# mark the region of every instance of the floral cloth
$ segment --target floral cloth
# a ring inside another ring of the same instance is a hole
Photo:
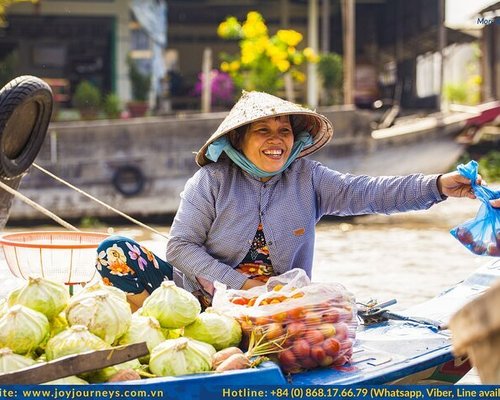
[[[162,281],[166,279],[171,280],[173,268],[170,264],[162,260],[150,251],[133,240],[122,236],[111,236],[99,244],[97,251],[96,269],[102,277],[104,283],[110,286],[114,286],[130,294],[139,294],[145,290],[149,293],[161,285]]]
[[[271,276],[275,275],[269,255],[269,249],[263,231],[263,226],[261,222],[258,226],[256,234],[253,240],[249,251],[242,262],[236,267],[236,270],[244,275],[248,276],[250,279],[254,279],[266,282]]]
[[[96,268],[106,285],[113,286],[131,294],[139,294],[145,290],[150,293],[159,286],[166,279],[172,280],[173,269],[170,264],[162,260],[153,253],[130,238],[115,235],[109,237],[99,244],[97,251]],[[266,282],[274,273],[271,261],[269,257],[269,249],[263,231],[263,225],[259,224],[256,234],[253,240],[249,251],[242,262],[234,269],[251,279],[255,279]]]

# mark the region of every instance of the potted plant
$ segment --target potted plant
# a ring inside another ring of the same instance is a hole
[[[101,103],[101,99],[102,95],[99,89],[89,81],[81,81],[77,86],[74,93],[72,101],[75,108],[77,108],[80,113],[82,119],[96,119]]]
[[[325,53],[320,56],[317,68],[318,73],[322,79],[323,85],[323,92],[322,94],[324,99],[325,105],[341,104],[342,102],[343,67],[343,63],[342,56],[336,53]]]
[[[107,94],[104,100],[103,108],[105,113],[108,118],[113,119],[119,118],[121,114],[122,109],[119,96],[115,93],[111,93]]]
[[[151,83],[151,76],[144,74],[141,72],[133,59],[128,57],[129,77],[131,85],[132,97],[132,101],[128,102],[127,107],[131,117],[139,117],[145,115],[149,107],[148,99]]]

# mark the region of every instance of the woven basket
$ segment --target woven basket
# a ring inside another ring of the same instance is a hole
[[[42,277],[69,285],[86,283],[92,280],[97,273],[95,268],[96,252],[99,243],[110,235],[104,233],[63,231],[59,232],[54,231],[46,232],[23,232],[3,235],[0,239],[8,266],[13,275],[19,278],[26,279],[30,277]]]

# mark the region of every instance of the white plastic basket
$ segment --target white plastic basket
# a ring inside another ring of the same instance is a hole
[[[97,272],[95,268],[96,250],[99,243],[106,238],[109,234],[90,232],[75,232],[42,231],[38,232],[24,232],[1,235],[0,240],[8,266],[13,275],[19,278],[26,279],[30,277],[42,277],[70,285],[87,283],[93,279]]]

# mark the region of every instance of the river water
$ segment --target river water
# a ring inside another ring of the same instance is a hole
[[[475,216],[481,202],[477,200],[451,198],[424,211],[410,212],[387,216],[383,215],[365,216],[347,220],[330,220],[318,223],[313,274],[313,281],[332,281],[341,283],[354,294],[358,301],[364,302],[373,299],[381,301],[395,298],[398,302],[393,309],[402,309],[431,298],[450,286],[464,279],[479,266],[489,261],[489,257],[474,255],[462,246],[449,232],[451,228]],[[143,243],[159,255],[164,255],[165,240],[158,235],[151,235],[138,228],[119,229],[120,234],[131,236]],[[168,233],[168,228],[156,227],[162,232]]]
[[[313,281],[332,281],[341,283],[354,294],[358,301],[365,302],[371,299],[382,301],[393,299],[397,300],[394,310],[403,309],[421,302],[434,296],[450,286],[464,279],[479,266],[489,261],[490,257],[476,256],[465,249],[448,231],[455,226],[474,217],[480,205],[478,200],[451,198],[425,211],[412,212],[386,216],[365,216],[347,220],[333,220],[323,221],[318,224],[313,275]],[[107,231],[129,236],[137,240],[163,258],[165,245],[165,239],[159,235],[133,227],[118,227]],[[20,283],[17,279],[13,279],[5,265],[0,265],[0,279],[7,284],[2,286],[1,292]],[[163,233],[168,233],[169,227],[154,227]],[[41,231],[48,227],[36,227]],[[100,227],[99,232],[107,229]]]

